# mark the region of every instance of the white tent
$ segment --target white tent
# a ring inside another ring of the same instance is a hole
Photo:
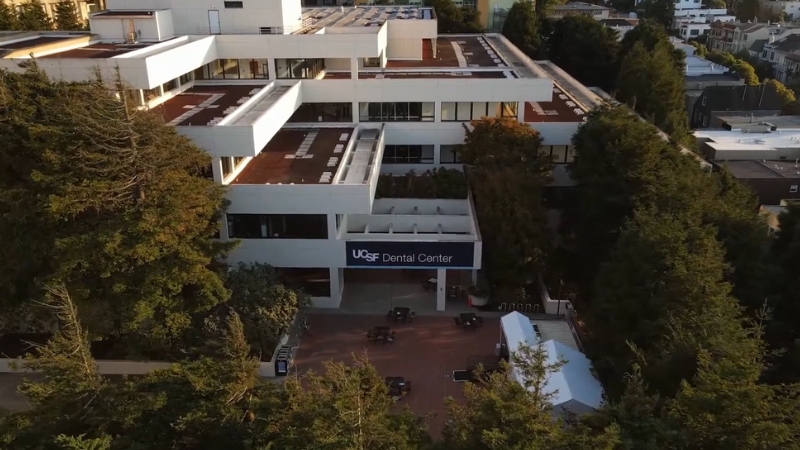
[[[576,414],[590,412],[599,408],[603,399],[603,391],[602,386],[592,373],[590,360],[581,352],[555,340],[549,340],[539,345],[547,354],[547,365],[553,365],[560,361],[565,363],[556,371],[551,373],[544,388],[546,393],[553,395],[552,403],[556,414],[563,414],[564,410]]]
[[[537,336],[530,319],[518,312],[513,312],[501,317],[501,324],[502,330],[510,354],[516,353],[523,345],[533,346],[538,345],[547,353],[547,364],[552,365],[560,361],[566,362],[558,370],[550,374],[544,388],[546,393],[553,394],[552,403],[555,415],[562,415],[566,410],[577,415],[595,410],[601,405],[603,392],[601,384],[592,374],[590,361],[584,354],[558,341],[550,340],[542,343]],[[512,362],[512,375],[520,384],[524,383],[520,373],[514,368]]]
[[[516,311],[505,315],[501,318],[501,325],[502,331],[505,337],[509,353],[512,354],[518,351],[521,345],[525,343],[530,346],[536,345],[539,341],[532,324],[529,318],[522,314]]]

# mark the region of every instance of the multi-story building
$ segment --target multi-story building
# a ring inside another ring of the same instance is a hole
[[[550,16],[556,18],[568,15],[586,15],[592,17],[597,20],[606,19],[610,17],[611,9],[603,6],[578,1],[574,1],[562,5],[554,6],[550,12]]]
[[[778,39],[771,35],[769,40],[763,44],[759,59],[772,65],[776,79],[784,83],[788,82],[792,78],[800,74],[800,35],[796,34],[792,34]]]
[[[74,0],[77,12],[83,20],[87,20],[90,14],[97,12],[104,9],[105,0]],[[61,0],[40,0],[42,7],[51,19],[56,19],[56,6]],[[21,8],[28,0],[8,0],[7,4],[17,9]]]
[[[481,236],[471,200],[375,198],[380,175],[419,172],[439,167],[462,168],[454,146],[462,143],[469,120],[485,117],[509,117],[531,124],[544,138],[544,150],[553,158],[555,185],[569,185],[565,164],[572,159],[571,137],[600,97],[547,61],[533,62],[501,35],[437,35],[436,13],[432,9],[411,7],[301,8],[299,0],[255,0],[218,2],[211,0],[108,0],[108,10],[90,16],[91,34],[52,33],[11,35],[0,38],[0,67],[20,71],[19,64],[33,57],[48,75],[68,80],[90,79],[97,68],[110,77],[118,70],[130,87],[123,95],[141,108],[158,108],[166,122],[211,154],[214,181],[228,187],[229,208],[219,237],[241,240],[241,245],[229,255],[229,263],[258,261],[271,264],[286,275],[307,281],[317,307],[339,307],[346,284],[358,285],[356,269],[369,270],[368,278],[382,278],[406,268],[437,281],[430,303],[443,310],[448,272],[470,279],[481,266]]]
[[[765,11],[775,16],[783,16],[782,18],[789,20],[800,18],[800,1],[796,0],[787,1],[783,0],[760,0],[759,2],[763,11]]]
[[[749,50],[757,40],[768,39],[772,36],[776,39],[800,32],[800,28],[783,26],[779,24],[763,23],[725,22],[718,21],[711,23],[707,46],[709,50],[713,51],[733,53],[737,53],[744,50]]]
[[[676,38],[672,38],[673,45],[678,49],[684,52],[685,78],[686,88],[685,93],[686,111],[691,114],[694,109],[696,101],[701,97],[705,89],[710,86],[739,86],[744,85],[744,80],[737,75],[733,73],[726,67],[712,62],[700,57],[695,54],[696,48]]]
[[[711,23],[718,21],[723,22],[735,22],[735,16],[729,15],[726,9],[722,8],[720,9],[676,9],[674,12],[673,29],[678,30],[679,36],[683,39],[688,39],[701,36],[710,32]]]
[[[605,26],[614,30],[618,32],[619,39],[622,39],[626,33],[630,31],[638,25],[639,21],[637,18],[633,17],[634,18],[617,18],[601,19],[600,22]]]

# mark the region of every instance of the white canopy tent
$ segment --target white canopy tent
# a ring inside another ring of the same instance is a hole
[[[602,402],[603,392],[600,382],[593,376],[589,359],[579,351],[555,340],[540,342],[530,320],[520,312],[513,312],[501,317],[501,328],[509,353],[513,354],[524,345],[532,346],[539,345],[547,354],[547,364],[551,365],[561,361],[565,362],[558,370],[550,374],[545,386],[545,393],[553,394],[552,403],[555,415],[562,415],[566,412],[581,414],[593,411],[600,407]],[[512,376],[521,384],[525,382],[512,363]]]

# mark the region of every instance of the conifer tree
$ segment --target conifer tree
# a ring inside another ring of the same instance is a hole
[[[540,47],[540,40],[538,26],[538,19],[535,12],[532,3],[527,1],[515,1],[509,10],[503,26],[502,33],[508,40],[530,57],[535,57]]]
[[[18,29],[18,23],[17,16],[12,6],[8,5],[5,0],[0,0],[0,29],[5,31],[14,30]]]
[[[39,0],[28,0],[20,6],[20,9],[17,17],[19,29],[27,31],[45,31],[53,29],[53,22],[47,14],[44,7]]]
[[[154,112],[134,110],[116,97],[125,87],[100,79],[80,84],[53,82],[33,66],[26,74],[0,73],[0,136],[5,144],[0,151],[0,164],[7,175],[0,179],[0,210],[6,212],[0,219],[0,233],[5,244],[0,252],[5,275],[0,283],[4,301],[20,304],[39,295],[34,280],[58,280],[66,285],[94,331],[100,334],[129,334],[128,347],[134,349],[139,335],[141,345],[180,345],[175,339],[191,326],[191,314],[206,311],[229,296],[219,275],[210,264],[231,245],[210,240],[217,231],[224,200],[224,189],[203,176],[210,162],[207,154],[166,126]]]
[[[56,27],[59,30],[82,30],[85,26],[80,18],[77,10],[74,1],[70,0],[62,0],[55,5]]]

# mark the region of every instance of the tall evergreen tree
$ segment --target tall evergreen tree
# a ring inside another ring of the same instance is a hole
[[[509,10],[502,29],[502,34],[517,47],[530,57],[535,57],[540,46],[540,41],[538,27],[538,20],[532,3],[527,1],[516,1]]]
[[[8,5],[5,0],[0,0],[0,30],[14,30],[18,29],[19,24],[18,23],[17,16],[12,6]]]
[[[0,282],[6,301],[24,302],[37,295],[36,280],[62,281],[69,289],[94,331],[102,334],[131,333],[129,347],[135,348],[137,334],[141,345],[167,345],[189,328],[192,313],[203,312],[228,298],[220,276],[209,266],[229,245],[209,240],[217,231],[224,200],[224,190],[202,175],[209,163],[208,155],[165,125],[155,113],[137,110],[116,99],[116,93],[125,90],[121,85],[109,87],[103,79],[77,85],[50,81],[34,67],[24,74],[0,73],[0,135],[6,144],[0,150],[0,166],[6,176],[0,178],[0,233],[3,237],[1,265],[6,275]]]
[[[19,29],[27,31],[45,31],[54,29],[52,21],[47,14],[44,7],[39,0],[28,0],[21,5],[17,16]]]
[[[620,47],[617,61],[622,62],[635,45],[637,43],[641,43],[649,51],[653,51],[658,44],[663,43],[671,44],[669,36],[663,25],[651,20],[641,20],[638,25],[624,35],[620,43]],[[682,49],[673,48],[672,55],[673,61],[682,73],[685,69],[685,54]]]
[[[434,8],[437,20],[437,28],[439,33],[458,33],[462,31],[464,24],[464,19],[461,11],[452,0],[426,0],[424,5]]]
[[[56,27],[59,30],[82,30],[85,26],[78,13],[74,1],[70,0],[62,0],[55,5]]]
[[[568,15],[554,22],[553,32],[549,38],[549,59],[585,85],[590,86],[598,86],[607,91],[611,91],[616,80],[615,72],[617,67],[616,58],[619,46],[616,32],[590,17],[582,15]]]
[[[672,58],[674,47],[667,42],[660,42],[650,51],[643,43],[636,43],[621,63],[617,84],[617,99],[632,106],[638,113],[677,140],[684,140],[688,134],[688,118],[686,114],[684,93],[685,89],[684,74],[676,67]]]

